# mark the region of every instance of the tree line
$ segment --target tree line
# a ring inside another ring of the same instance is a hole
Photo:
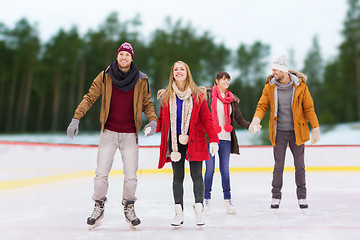
[[[134,62],[140,70],[148,75],[154,101],[159,111],[156,93],[159,89],[167,87],[171,65],[177,60],[182,60],[190,66],[194,78],[198,85],[205,86],[212,85],[217,72],[223,70],[235,69],[239,74],[232,76],[230,90],[240,98],[240,108],[245,118],[250,121],[254,112],[268,73],[271,49],[270,45],[259,41],[249,44],[240,43],[237,49],[231,50],[222,43],[216,43],[209,31],[199,32],[189,24],[183,24],[181,20],[174,21],[170,18],[166,18],[166,26],[162,29],[156,29],[146,41],[137,29],[141,24],[138,16],[123,22],[118,22],[118,14],[115,12],[110,14],[96,30],[91,29],[82,37],[75,26],[68,31],[61,29],[47,42],[41,43],[37,29],[24,18],[19,20],[12,29],[0,22],[0,133],[41,132],[64,132],[74,113],[75,109],[90,86],[94,78],[115,59],[116,52],[122,42],[127,41],[133,45],[135,52]],[[308,75],[308,85],[313,97],[317,114],[321,124],[360,121],[360,23],[359,0],[348,0],[349,8],[344,24],[343,34],[344,40],[340,46],[338,56],[330,60],[323,60],[317,36],[313,37],[313,43],[306,56],[303,69],[296,69]],[[100,101],[97,101],[81,121],[81,131],[99,131],[99,121]],[[261,122],[266,127],[267,121]]]

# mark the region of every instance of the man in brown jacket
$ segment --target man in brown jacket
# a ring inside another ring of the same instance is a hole
[[[97,167],[95,172],[94,185],[94,193],[92,199],[96,202],[92,215],[86,220],[90,230],[99,226],[104,216],[104,205],[107,199],[106,196],[108,189],[108,175],[112,166],[116,149],[120,150],[123,166],[124,179],[122,203],[124,207],[125,218],[133,227],[137,227],[140,223],[140,219],[135,215],[134,205],[136,198],[135,194],[137,185],[138,153],[138,135],[142,122],[142,112],[144,112],[149,122],[144,128],[145,135],[150,136],[156,132],[157,118],[151,98],[151,92],[146,74],[139,71],[133,62],[134,56],[134,52],[131,44],[124,42],[117,51],[116,60],[96,77],[91,86],[88,93],[84,95],[83,99],[75,111],[74,117],[68,127],[67,133],[70,138],[78,134],[78,129],[79,121],[91,107],[101,94],[102,98],[101,112],[100,114],[101,132],[97,158]]]
[[[320,139],[319,123],[314,108],[314,104],[308,88],[306,84],[306,76],[300,72],[288,71],[285,56],[281,56],[275,60],[272,66],[272,75],[268,77],[252,121],[249,127],[249,131],[254,134],[261,129],[260,122],[266,113],[268,107],[270,107],[269,134],[273,149],[275,163],[273,172],[272,191],[272,199],[271,208],[279,208],[281,197],[282,197],[281,190],[283,182],[283,174],[286,149],[288,144],[293,155],[295,168],[295,180],[297,187],[297,193],[298,203],[300,208],[309,208],[306,199],[306,187],[305,174],[304,151],[304,143],[310,139],[308,121],[312,128],[312,135],[311,144],[316,144]]]

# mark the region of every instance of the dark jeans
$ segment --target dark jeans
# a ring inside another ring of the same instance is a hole
[[[178,149],[181,154],[181,159],[177,162],[171,162],[173,171],[173,193],[175,204],[181,204],[183,207],[183,185],[185,174],[185,158],[187,151],[188,145],[183,145],[178,142]],[[203,161],[189,161],[190,169],[190,173],[193,183],[193,191],[195,198],[195,203],[203,203],[204,195],[204,183],[202,173],[202,167]]]
[[[229,163],[231,148],[231,141],[224,140],[220,140],[218,155],[219,155],[219,166],[221,175],[223,192],[224,199],[231,199],[230,179],[229,168]],[[204,178],[205,184],[205,199],[210,199],[211,197],[211,192],[212,188],[213,178],[215,167],[215,156],[212,156],[209,152],[209,160],[205,161],[206,165],[206,169]]]
[[[295,173],[295,181],[297,188],[297,199],[306,199],[306,185],[305,174],[304,151],[304,144],[298,146],[296,145],[295,132],[293,131],[279,131],[278,129],[276,137],[276,146],[273,147],[273,151],[275,162],[273,174],[272,189],[272,197],[277,199],[281,199],[282,195],[281,190],[283,183],[283,174],[285,159],[287,144],[289,144],[290,149],[292,153],[294,159]]]

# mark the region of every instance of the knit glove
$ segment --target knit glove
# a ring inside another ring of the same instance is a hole
[[[151,120],[147,125],[146,124],[143,130],[145,134],[145,136],[149,136],[153,135],[156,131],[157,126],[157,122],[155,120]]]
[[[79,120],[74,118],[73,118],[67,129],[67,135],[72,139],[74,135],[77,136],[79,131]]]
[[[214,156],[215,156],[216,152],[217,153],[219,149],[218,143],[216,142],[211,142],[209,145],[209,150],[211,155]]]
[[[320,131],[319,127],[314,128],[312,129],[311,140],[311,145],[315,145],[319,142],[320,138]]]
[[[248,130],[253,134],[257,133],[255,132],[260,132],[260,130],[262,127],[260,124],[260,118],[256,117],[254,117],[250,125],[249,126]]]

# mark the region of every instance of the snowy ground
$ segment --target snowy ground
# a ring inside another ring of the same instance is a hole
[[[270,199],[271,172],[254,173],[235,173],[231,174],[233,203],[239,208],[237,215],[229,215],[225,213],[222,197],[219,173],[214,176],[213,196],[210,213],[205,217],[206,225],[202,228],[196,227],[194,217],[192,187],[189,174],[186,175],[184,203],[185,207],[185,220],[182,228],[174,229],[169,225],[174,215],[171,185],[171,174],[161,174],[157,175],[145,174],[139,175],[136,207],[137,215],[141,218],[142,222],[140,229],[135,231],[130,229],[129,225],[125,222],[120,201],[122,193],[122,177],[118,175],[111,177],[105,217],[101,226],[93,231],[87,230],[86,219],[93,209],[92,192],[92,178],[84,178],[12,190],[0,191],[1,218],[0,223],[1,239],[11,240],[26,239],[49,239],[53,240],[76,239],[90,240],[95,239],[167,239],[185,239],[204,240],[227,239],[247,239],[262,240],[267,239],[290,240],[353,240],[359,238],[360,230],[360,193],[359,188],[360,176],[359,172],[307,172],[309,209],[304,211],[298,208],[295,195],[294,176],[293,172],[286,172],[284,178],[283,199],[279,210],[269,209]]]

